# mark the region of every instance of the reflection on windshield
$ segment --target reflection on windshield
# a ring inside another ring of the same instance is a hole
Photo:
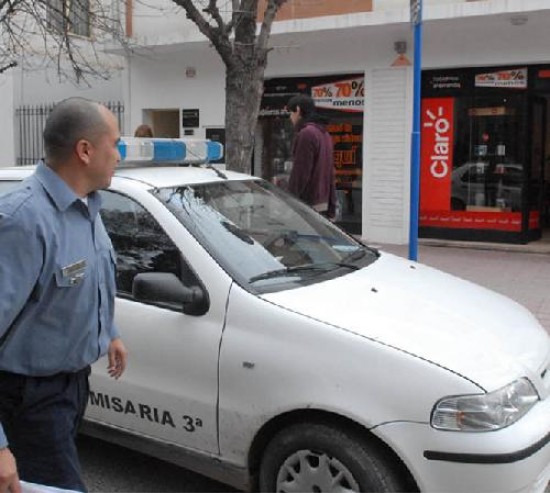
[[[227,180],[221,182],[160,189],[152,191],[175,215],[229,274],[240,284],[257,291],[286,289],[326,279],[318,274],[320,270],[329,273],[332,277],[345,274],[355,267],[361,267],[375,260],[375,255],[324,218],[277,188],[262,180],[233,181]],[[357,262],[357,266],[350,266],[348,262]]]

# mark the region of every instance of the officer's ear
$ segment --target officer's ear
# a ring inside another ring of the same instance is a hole
[[[79,159],[86,164],[90,163],[92,151],[92,144],[88,140],[84,139],[80,139],[75,146],[75,151]]]

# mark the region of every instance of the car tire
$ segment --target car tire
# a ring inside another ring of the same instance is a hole
[[[349,431],[320,423],[304,423],[291,426],[279,432],[266,447],[261,461],[259,479],[259,487],[261,492],[323,492],[327,491],[394,492],[407,490],[386,450],[373,442],[359,438]]]

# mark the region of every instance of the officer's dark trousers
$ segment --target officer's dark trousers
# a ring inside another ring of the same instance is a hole
[[[9,442],[9,447],[16,459],[20,479],[27,481],[72,490],[87,491],[81,479],[81,469],[75,442],[77,430],[85,410],[89,392],[88,379],[90,369],[88,367],[76,373],[62,373],[47,377],[30,377],[0,371],[0,420]]]

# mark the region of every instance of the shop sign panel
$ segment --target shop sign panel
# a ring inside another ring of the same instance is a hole
[[[427,98],[422,101],[422,137],[421,160],[421,176],[420,211],[450,210],[451,194],[451,175],[453,163],[454,117],[454,98]]]
[[[356,78],[343,80],[315,86],[311,87],[311,95],[314,100],[317,107],[322,108],[350,112],[362,112],[364,109],[364,77],[358,77]]]
[[[478,74],[475,77],[475,87],[505,88],[516,89],[527,89],[527,82],[528,78],[527,73],[527,68],[522,68],[520,69],[500,70],[500,71]]]

